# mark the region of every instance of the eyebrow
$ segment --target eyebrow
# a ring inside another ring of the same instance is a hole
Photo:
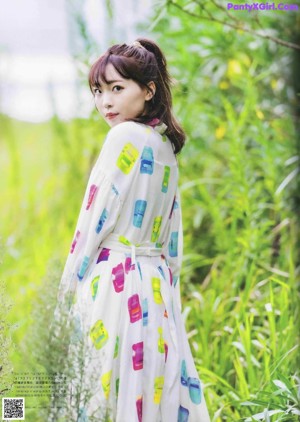
[[[112,81],[107,80],[107,83],[108,85],[114,83],[118,82],[122,82],[122,80],[110,80]]]
[[[121,80],[108,80],[104,83],[107,85],[110,85],[117,82],[120,83],[124,82]],[[100,86],[101,86],[100,82],[99,85]]]

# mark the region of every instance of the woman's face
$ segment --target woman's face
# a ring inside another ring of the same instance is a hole
[[[97,109],[109,125],[111,127],[115,126],[120,123],[125,121],[130,120],[142,115],[145,111],[146,101],[149,101],[152,97],[151,91],[145,88],[141,88],[134,80],[124,78],[119,74],[111,63],[106,66],[105,77],[107,83],[99,80],[100,88],[92,88],[95,95],[95,104]]]

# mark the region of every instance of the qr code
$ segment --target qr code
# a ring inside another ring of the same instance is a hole
[[[24,420],[25,418],[25,399],[23,398],[2,398],[2,419],[7,420]]]

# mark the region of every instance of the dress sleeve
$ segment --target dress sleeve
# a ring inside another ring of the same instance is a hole
[[[126,122],[118,125],[109,131],[98,159],[90,175],[73,238],[70,250],[63,273],[58,292],[58,301],[67,303],[68,309],[72,305],[78,282],[82,282],[87,277],[91,263],[96,258],[97,252],[103,239],[112,232],[116,224],[122,208],[123,202],[132,183],[138,168],[141,141],[138,137],[133,123]]]
[[[179,190],[177,187],[177,191],[174,200],[172,210],[170,216],[170,222],[168,234],[167,239],[163,247],[163,253],[167,260],[171,269],[173,280],[173,286],[175,290],[175,295],[177,303],[181,311],[182,308],[181,302],[180,285],[180,272],[182,263],[183,251],[183,234],[182,219],[181,204]]]

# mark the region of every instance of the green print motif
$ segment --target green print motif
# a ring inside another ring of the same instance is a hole
[[[98,285],[98,281],[99,283],[100,276],[96,276],[91,282],[90,288],[91,288],[92,299],[95,300],[96,294],[97,296]]]
[[[119,346],[119,336],[117,336],[116,339],[115,347],[114,352],[114,359],[118,356]]]
[[[152,231],[151,242],[157,242],[158,238],[159,238],[160,230],[162,222],[162,216],[158,216],[154,218],[153,227]]]
[[[115,385],[116,384],[115,386],[116,390],[116,397],[118,397],[119,389],[119,377],[118,379],[117,377]]]
[[[138,149],[134,147],[131,143],[127,143],[123,148],[117,160],[117,167],[125,174],[129,174],[133,167],[139,155],[139,153]]]
[[[131,242],[123,236],[121,234],[119,237],[119,242],[125,245],[130,246],[131,244]]]
[[[169,166],[165,166],[164,169],[164,173],[162,185],[161,191],[165,193],[167,192],[168,188],[170,173],[170,168]]]

